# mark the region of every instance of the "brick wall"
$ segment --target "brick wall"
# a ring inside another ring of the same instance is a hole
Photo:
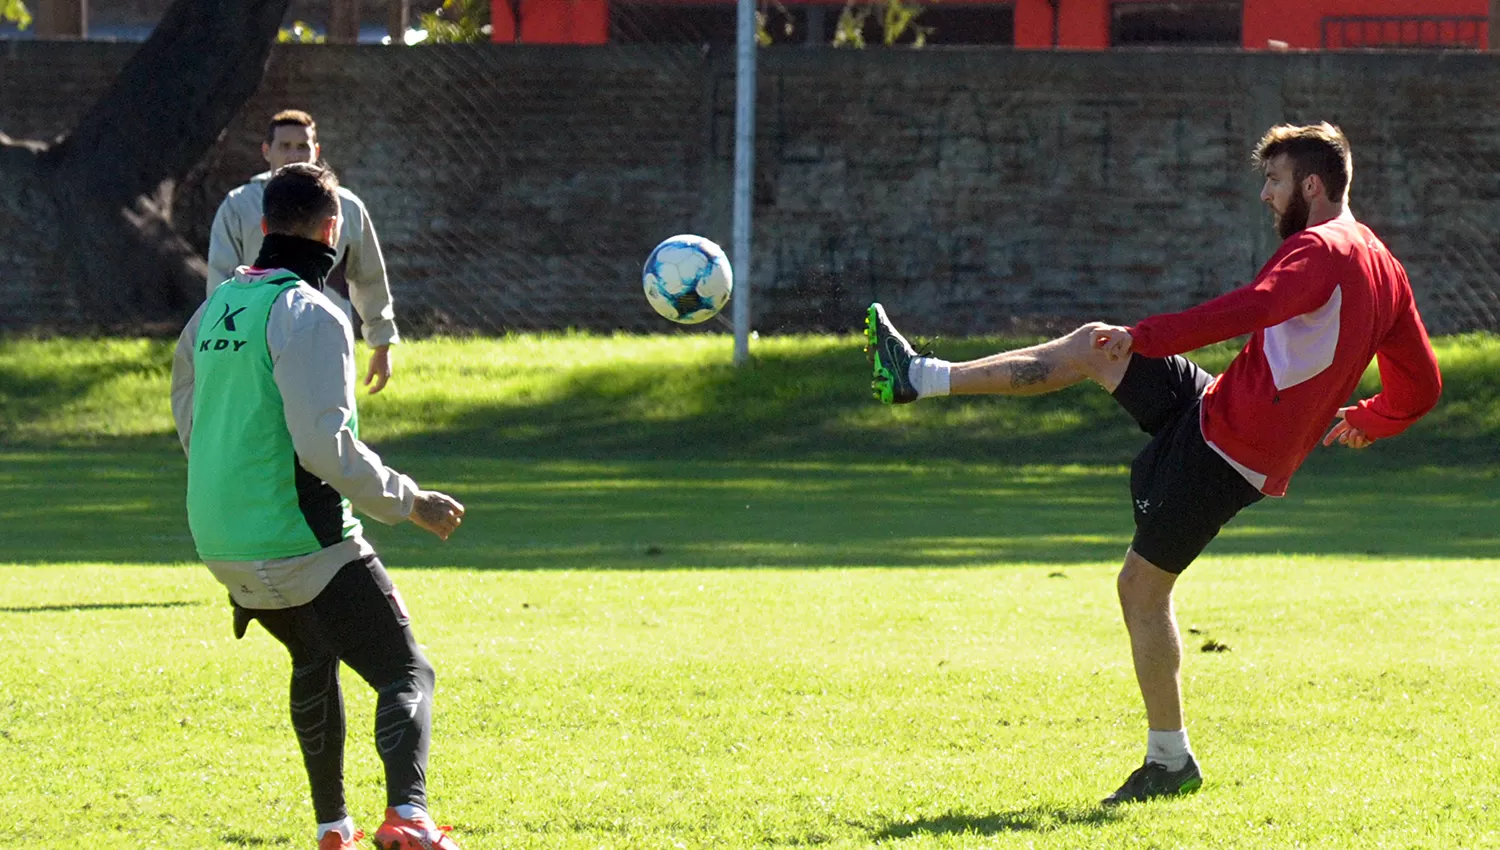
[[[174,0],[88,0],[88,20],[90,27],[95,29],[124,27],[145,29],[156,25]],[[326,30],[331,14],[331,0],[290,0],[285,20],[288,25],[294,21],[301,20]],[[360,18],[366,24],[384,24],[387,4],[367,1],[360,3]],[[414,23],[418,14],[432,11],[442,0],[435,0],[430,4],[423,2],[412,3],[411,17]],[[29,4],[34,15],[38,4]]]
[[[1500,328],[1500,255],[1492,239],[1500,214],[1500,120],[1492,106],[1500,64],[1482,54],[1243,54],[1204,52],[1121,52],[1082,55],[1002,51],[907,52],[763,51],[758,116],[753,312],[762,332],[853,328],[867,299],[879,298],[922,333],[961,334],[1096,318],[1123,321],[1190,305],[1247,281],[1276,245],[1247,157],[1251,144],[1272,122],[1328,119],[1343,125],[1356,147],[1355,209],[1406,263],[1432,329]],[[664,328],[639,295],[639,264],[653,244],[674,232],[699,232],[729,247],[734,78],[731,57],[689,50],[481,47],[384,48],[278,47],[261,89],[176,195],[177,225],[201,245],[219,197],[260,167],[258,144],[265,117],[284,105],[304,107],[318,116],[325,156],[368,205],[383,242],[401,319],[415,328]],[[0,48],[0,132],[44,136],[63,130],[129,53],[118,46],[35,44]],[[0,269],[0,302],[25,303],[13,290],[29,285],[24,271]]]

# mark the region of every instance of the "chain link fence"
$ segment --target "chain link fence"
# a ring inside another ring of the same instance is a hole
[[[836,50],[812,38],[805,14],[761,52],[756,137],[753,327],[762,333],[856,329],[867,300],[886,300],[929,332],[950,335],[1052,328],[1091,318],[1124,322],[1206,300],[1250,279],[1276,246],[1247,158],[1251,144],[1273,122],[1329,120],[1344,125],[1355,145],[1354,207],[1405,262],[1432,331],[1500,330],[1500,114],[1490,108],[1500,69],[1490,56],[1409,53],[1275,55],[1193,51],[1119,51],[1091,54],[953,48]],[[174,224],[201,248],[224,193],[266,167],[259,151],[268,117],[283,108],[305,108],[317,118],[324,157],[367,205],[384,249],[399,323],[408,334],[580,329],[723,334],[723,323],[680,329],[655,315],[640,292],[640,262],[666,236],[695,232],[730,248],[735,69],[726,16],[695,22],[648,4],[616,1],[608,6],[610,43],[595,46],[477,45],[278,45],[261,87],[205,158],[175,190]],[[54,133],[108,82],[103,74],[85,84],[68,76],[101,58],[122,62],[119,48],[58,44],[47,50],[69,62],[11,68],[0,99],[6,127],[21,135]],[[40,295],[6,303],[46,305]]]

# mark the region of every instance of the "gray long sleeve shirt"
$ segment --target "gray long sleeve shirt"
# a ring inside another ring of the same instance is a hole
[[[349,425],[355,406],[355,373],[352,329],[346,316],[321,293],[304,284],[286,291],[274,302],[267,320],[266,338],[273,365],[273,376],[283,401],[286,424],[301,466],[345,496],[357,510],[382,523],[397,524],[410,516],[419,487],[412,479],[384,465],[379,456],[355,436]],[[209,561],[208,567],[240,606],[253,609],[287,608],[311,602],[344,563],[375,552],[361,534],[322,550],[289,558],[255,561]],[[191,452],[194,382],[194,354],[204,309],[200,306],[179,337],[173,361],[171,398],[174,421],[185,452]],[[284,271],[252,272],[241,268],[237,279],[247,281]]]
[[[340,186],[338,191],[343,215],[343,229],[335,249],[344,267],[351,303],[363,321],[362,336],[370,346],[388,345],[399,341],[385,263],[373,224],[362,201],[350,191]],[[216,287],[233,276],[238,268],[255,262],[264,238],[262,227],[264,189],[272,173],[264,172],[229,193],[216,212],[211,230],[208,257],[207,292],[210,296]]]

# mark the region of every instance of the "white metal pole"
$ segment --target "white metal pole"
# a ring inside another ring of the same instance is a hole
[[[733,361],[737,365],[748,363],[751,316],[751,250],[756,88],[756,37],[755,0],[738,0],[736,118],[732,234],[732,266],[734,274],[734,291],[732,299],[735,341]]]

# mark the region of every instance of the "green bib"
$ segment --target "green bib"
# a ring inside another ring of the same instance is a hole
[[[215,289],[204,310],[194,353],[193,418],[188,463],[187,511],[190,529],[200,557],[205,560],[244,561],[283,558],[312,553],[358,534],[361,529],[346,499],[300,466],[284,417],[284,408],[266,339],[267,320],[277,298],[302,282],[294,276],[283,276],[252,283],[226,282]]]

